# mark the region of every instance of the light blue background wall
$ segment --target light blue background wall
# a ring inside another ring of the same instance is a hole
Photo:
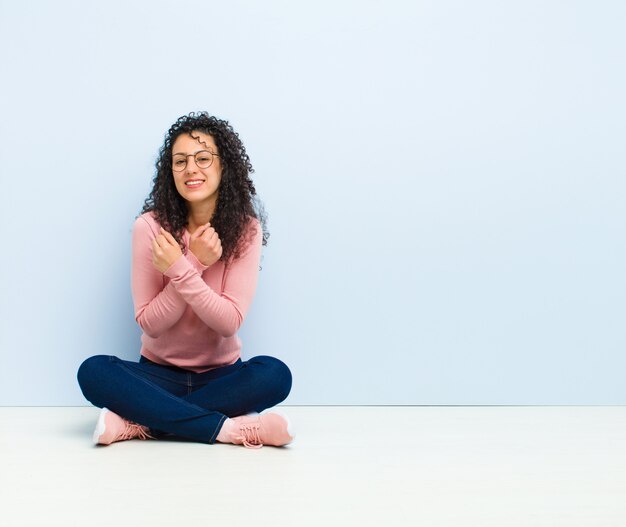
[[[74,372],[85,357],[103,353],[137,360],[139,344],[129,287],[130,228],[150,188],[155,156],[167,128],[180,115],[202,108],[230,121],[244,140],[254,165],[256,186],[269,214],[270,244],[265,250],[258,294],[243,329],[244,357],[270,353],[288,362],[295,377],[289,404],[622,404],[626,402],[626,164],[624,150],[626,134],[626,5],[622,2],[520,1],[318,2],[10,2],[0,1],[1,102],[1,328],[0,405],[83,405]]]

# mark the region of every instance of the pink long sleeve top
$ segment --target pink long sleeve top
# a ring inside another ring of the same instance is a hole
[[[158,364],[178,366],[198,373],[232,364],[241,356],[241,341],[237,333],[251,304],[257,286],[262,240],[262,230],[257,218],[252,218],[247,228],[256,230],[252,241],[244,250],[243,254],[226,268],[221,260],[208,267],[203,265],[189,249],[163,273],[157,270],[152,263],[152,242],[160,228],[151,211],[136,218],[132,233],[132,255],[131,286],[136,320],[143,332],[141,339],[141,355]],[[186,229],[183,235],[184,246],[188,249],[190,234]]]

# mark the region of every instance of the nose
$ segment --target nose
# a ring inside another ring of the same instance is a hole
[[[197,172],[198,168],[195,160],[195,156],[194,155],[191,155],[187,156],[187,161],[186,165],[185,170],[188,173],[193,173]]]

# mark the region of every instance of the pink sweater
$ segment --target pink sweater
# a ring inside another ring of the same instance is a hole
[[[241,341],[236,333],[241,325],[253,299],[257,284],[262,242],[262,231],[258,220],[253,217],[248,228],[256,228],[255,236],[242,255],[226,269],[221,260],[208,267],[203,265],[190,250],[180,258],[163,273],[159,272],[152,263],[152,241],[159,232],[159,225],[149,211],[137,218],[133,226],[131,286],[136,320],[143,331],[141,354],[153,362],[181,367],[198,373],[234,363],[240,357]],[[190,234],[186,229],[183,236],[184,244],[188,249]]]

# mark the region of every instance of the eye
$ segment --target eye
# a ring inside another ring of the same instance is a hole
[[[209,156],[205,155],[200,155],[202,156],[198,156],[198,161],[201,162],[208,162],[210,158]]]
[[[177,160],[175,160],[174,163],[175,166],[183,166],[185,164],[185,160],[179,159]]]

